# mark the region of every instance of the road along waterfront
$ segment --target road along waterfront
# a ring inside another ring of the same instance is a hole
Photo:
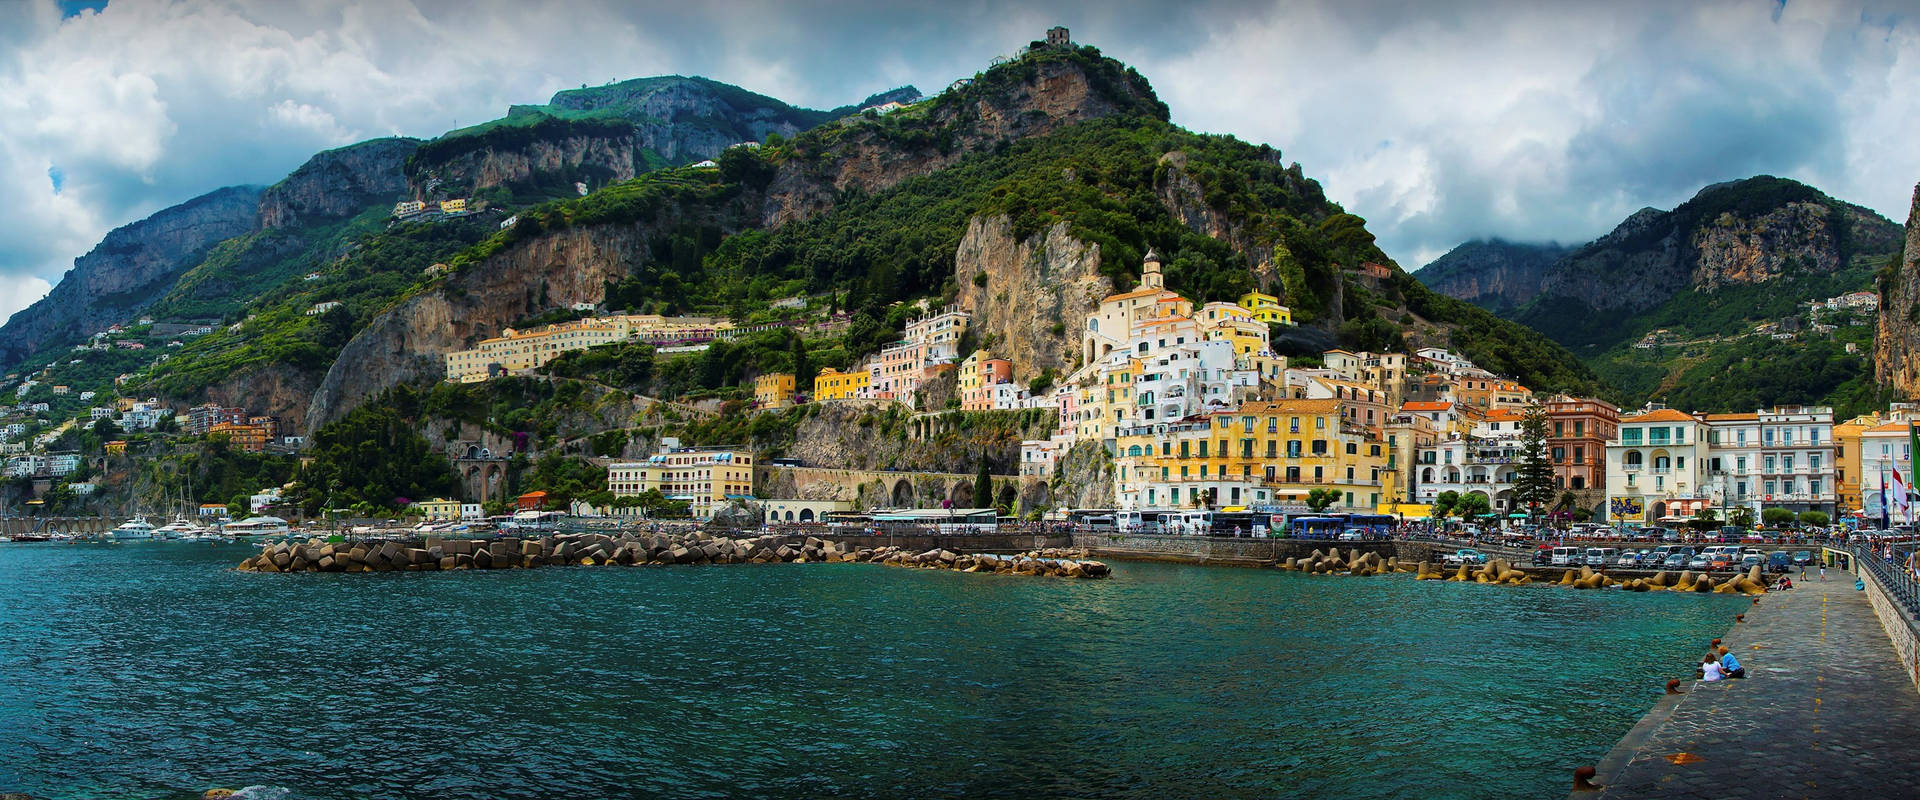
[[[266,575],[233,571],[248,547],[150,543],[106,547],[23,545],[0,548],[10,590],[0,595],[0,749],[0,789],[57,798],[192,797],[210,786],[278,785],[299,798],[540,798],[560,796],[894,797],[903,793],[1003,797],[1541,796],[1565,787],[1571,753],[1601,752],[1650,707],[1669,668],[1721,629],[1745,598],[1413,582],[1408,575],[1363,579],[1138,563],[1118,563],[1110,580],[1074,581],[836,564],[747,564],[716,568],[589,568],[423,573]]]

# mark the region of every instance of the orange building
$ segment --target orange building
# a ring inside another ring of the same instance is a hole
[[[227,435],[233,446],[245,452],[261,452],[265,447],[271,433],[267,426],[226,422],[213,425],[207,432],[211,435]]]

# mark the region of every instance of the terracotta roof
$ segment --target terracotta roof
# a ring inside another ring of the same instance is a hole
[[[1891,421],[1876,425],[1865,430],[1864,433],[1900,432],[1905,432],[1908,428],[1908,423],[1905,421]]]
[[[1517,410],[1506,408],[1501,408],[1489,411],[1486,416],[1487,421],[1502,421],[1519,420],[1524,419],[1525,414]]]
[[[1696,422],[1700,420],[1686,413],[1671,409],[1662,409],[1650,412],[1620,419],[1621,424],[1626,424],[1642,422]]]
[[[1708,421],[1757,421],[1759,416],[1755,413],[1724,413],[1722,414],[1708,414],[1702,416]]]
[[[1453,409],[1454,403],[1449,401],[1416,401],[1403,404],[1402,411],[1444,411]]]
[[[1226,415],[1243,414],[1290,413],[1333,413],[1339,410],[1338,401],[1331,399],[1288,399],[1276,401],[1246,403],[1237,411],[1219,412]]]
[[[1155,296],[1165,290],[1159,289],[1145,288],[1108,296],[1102,299],[1102,303],[1124,300],[1134,299],[1142,297]]]

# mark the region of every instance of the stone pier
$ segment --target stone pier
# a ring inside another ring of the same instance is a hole
[[[1694,664],[1671,664],[1671,676],[1681,680],[1682,695],[1666,695],[1598,765],[1599,791],[1574,791],[1572,798],[1843,798],[1920,797],[1920,773],[1912,769],[1913,733],[1920,729],[1920,700],[1865,592],[1855,588],[1855,575],[1830,568],[1824,580],[1811,575],[1790,591],[1767,594],[1721,637],[1748,671],[1749,679],[1706,683],[1692,680]],[[1619,687],[1618,691],[1660,691],[1659,687]]]

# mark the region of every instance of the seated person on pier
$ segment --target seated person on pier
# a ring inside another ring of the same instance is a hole
[[[1720,664],[1726,677],[1734,679],[1745,679],[1746,671],[1731,652],[1723,646],[1719,648],[1720,658]]]

